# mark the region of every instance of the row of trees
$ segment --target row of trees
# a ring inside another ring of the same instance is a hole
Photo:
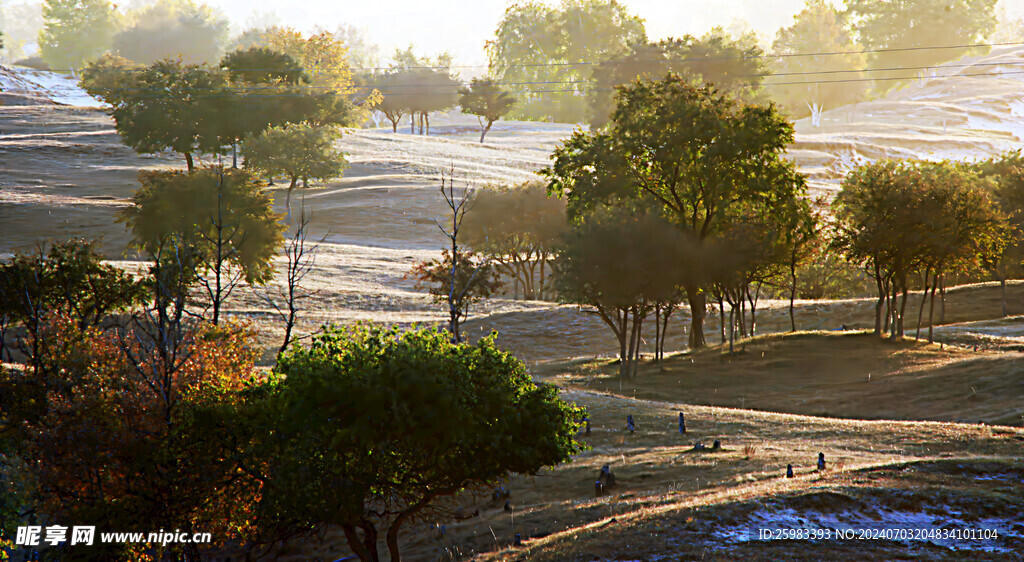
[[[879,93],[925,72],[927,68],[977,50],[968,46],[982,42],[996,30],[995,0],[903,0],[892,2],[849,0],[840,8],[822,0],[809,0],[792,25],[779,30],[772,46],[773,57],[766,54],[751,33],[737,38],[717,27],[701,37],[687,36],[654,42],[647,39],[642,19],[633,16],[616,0],[567,0],[554,7],[531,3],[509,6],[487,46],[491,74],[522,101],[513,114],[516,118],[570,122],[589,121],[592,127],[605,126],[614,107],[614,87],[641,78],[658,78],[670,70],[739,94],[750,101],[773,98],[794,117],[864,99],[873,85]]]
[[[230,154],[235,167],[240,144],[247,166],[270,177],[285,175],[290,181],[287,201],[300,180],[336,178],[347,165],[343,154],[335,146],[341,128],[360,119],[363,110],[353,105],[345,91],[314,86],[296,59],[284,53],[259,46],[226,54],[218,68],[164,59],[144,68],[121,58],[107,55],[84,69],[82,82],[87,91],[109,105],[108,110],[123,141],[141,154],[171,150],[183,154],[189,171],[195,170],[194,154]],[[338,60],[339,67],[326,63],[321,68],[321,82],[344,85],[349,78],[343,59]],[[317,47],[321,37],[313,36],[305,40],[297,39],[293,51],[304,47],[316,52],[342,52]]]
[[[618,340],[622,375],[635,373],[644,324],[653,317],[655,358],[662,357],[670,315],[684,303],[690,309],[689,346],[696,349],[705,345],[704,318],[709,309],[717,309],[722,342],[756,333],[758,301],[764,293],[789,298],[790,328],[795,331],[794,299],[835,294],[839,282],[860,294],[869,279],[877,291],[875,332],[902,338],[909,292],[923,290],[917,325],[920,337],[926,299],[929,304],[928,337],[931,341],[936,294],[942,295],[946,276],[994,276],[1002,281],[1021,272],[1024,232],[1020,223],[1022,158],[1015,152],[979,164],[884,161],[860,167],[849,174],[832,205],[806,197],[804,177],[781,154],[792,138],[792,128],[773,105],[745,104],[731,94],[695,85],[672,73],[660,81],[638,82],[618,89],[618,105],[606,131],[577,132],[553,153],[554,164],[542,172],[550,179],[547,198],[540,184],[472,191],[453,209],[456,219],[446,233],[454,244],[445,258],[419,265],[414,273],[431,287],[436,299],[461,312],[450,320],[455,335],[468,306],[496,292],[495,279],[511,284],[513,297],[552,298],[584,305],[608,325]]]

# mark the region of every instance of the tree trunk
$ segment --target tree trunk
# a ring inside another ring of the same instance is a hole
[[[795,332],[796,330],[794,310],[794,304],[797,287],[797,282],[795,268],[795,262],[791,262],[791,266],[790,270],[791,276],[791,287],[789,303],[789,314],[791,322],[791,332]],[[877,325],[877,311],[876,313],[876,327]]]
[[[661,337],[661,304],[659,303],[655,305],[654,313],[655,311],[655,344],[654,361],[660,363],[661,361],[660,351]]]
[[[729,322],[729,352],[731,355],[734,351],[735,327],[736,306],[730,303]]]
[[[422,114],[425,122],[426,128],[425,136],[429,136],[429,115],[426,111]]]
[[[232,168],[237,170],[237,142],[233,140],[232,145]]]
[[[937,274],[932,285],[931,290],[931,294],[929,312],[929,320],[928,339],[929,343],[934,343],[933,330],[934,299],[935,295],[935,291],[938,284],[937,282],[939,274]]]
[[[940,324],[945,324],[945,278],[944,274],[939,277],[940,303]]]
[[[194,171],[194,166],[193,157],[191,152],[186,152],[184,153],[187,165],[187,169],[190,173]]]
[[[727,340],[725,324],[724,301],[724,297],[719,297],[718,300],[719,309],[720,325],[720,343],[725,344]]]
[[[355,525],[343,525],[342,528],[349,546],[362,562],[372,562],[378,558],[375,554],[370,552],[359,538]]]
[[[620,349],[620,379],[625,378],[627,374],[627,369],[628,357],[627,346],[629,339],[628,333],[629,323],[629,308],[621,309],[620,333],[619,337]]]
[[[675,305],[668,305],[663,316],[663,323],[661,331],[661,342],[659,352],[661,357],[664,358],[664,350],[668,324],[669,324],[669,319],[671,315],[674,311]]]
[[[898,336],[903,338],[904,334],[904,328],[905,310],[908,298],[908,289],[906,279],[903,279],[902,286],[902,298],[899,311]]]
[[[919,308],[919,316],[916,329],[915,340],[919,340],[924,308],[929,286],[929,271],[926,267],[924,274],[924,288],[922,292],[922,301]]]
[[[410,134],[415,134],[416,116],[416,112],[411,112],[410,115]]]
[[[286,212],[289,219],[290,219],[290,198],[293,191],[297,185],[298,176],[292,176],[290,184],[286,193]]]
[[[485,136],[490,129],[494,121],[488,120],[486,127],[482,131],[480,139],[480,143],[483,143],[484,141]]]
[[[687,296],[691,311],[691,331],[689,341],[691,349],[699,349],[705,347],[706,345],[703,329],[703,325],[706,312],[706,294],[700,289],[687,288]]]
[[[1001,288],[1001,294],[1002,316],[1004,319],[1008,316],[1006,295],[1007,289],[1006,276],[1002,275],[1000,280]]]

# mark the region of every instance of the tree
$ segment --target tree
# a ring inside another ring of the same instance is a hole
[[[330,32],[324,31],[305,37],[293,28],[270,28],[265,36],[268,48],[289,56],[299,64],[309,78],[308,95],[317,101],[315,116],[303,119],[320,125],[331,124],[343,126],[357,126],[366,120],[366,112],[377,101],[375,97],[364,99],[361,106],[355,106],[353,100],[361,93],[356,90],[346,46]]]
[[[733,39],[720,27],[711,30],[700,38],[688,35],[680,39],[667,39],[654,43],[632,43],[629,51],[621,56],[603,61],[595,67],[590,77],[590,92],[588,96],[590,127],[596,129],[606,126],[615,108],[615,89],[638,80],[657,80],[671,72],[682,75],[700,84],[709,84],[749,101],[756,99],[759,86],[768,72],[761,49],[752,35]]]
[[[71,72],[103,54],[110,46],[116,26],[115,8],[108,0],[46,0],[43,6],[44,25],[39,34],[38,41],[43,59],[55,70]]]
[[[586,118],[585,92],[588,88],[586,83],[593,63],[621,56],[628,52],[629,46],[647,41],[642,19],[629,14],[624,6],[614,0],[564,0],[558,8],[532,2],[516,4],[508,8],[498,26],[493,40],[487,42],[490,75],[499,83],[508,86],[519,103],[513,114],[516,118],[565,122],[579,122]]]
[[[656,307],[664,307],[673,303],[680,283],[699,275],[700,261],[697,257],[699,247],[677,228],[653,211],[632,209],[624,207],[603,207],[590,213],[574,224],[561,245],[555,263],[555,284],[561,301],[587,305],[613,331],[619,343],[620,377],[635,376],[638,364],[643,322]],[[663,326],[657,325],[659,341]]]
[[[740,210],[750,216],[768,217],[805,193],[805,178],[781,155],[793,138],[793,127],[770,105],[746,105],[710,87],[694,87],[682,76],[672,74],[656,82],[638,82],[620,88],[617,107],[607,131],[593,132],[577,131],[555,151],[553,165],[541,172],[551,179],[549,190],[567,196],[569,219],[573,221],[603,204],[629,204],[640,199],[651,199],[686,234],[701,242],[720,232],[728,219]],[[689,346],[697,348],[704,346],[703,324],[707,302],[705,288],[691,281],[685,287],[692,317]]]
[[[386,81],[386,86],[393,98],[388,105],[393,106],[397,103],[401,103],[411,116],[410,132],[415,133],[416,119],[419,115],[419,134],[429,134],[429,112],[445,110],[456,104],[461,84],[451,73],[452,56],[446,52],[433,57],[416,55],[412,44],[405,49],[396,49],[388,73],[391,79]],[[393,125],[398,122],[394,119]]]
[[[413,105],[411,88],[413,77],[411,72],[398,70],[370,76],[366,80],[369,84],[363,88],[367,90],[373,89],[381,95],[381,101],[374,107],[383,113],[393,126],[393,132],[397,133],[398,124],[404,115],[408,113]]]
[[[70,318],[58,314],[47,319],[39,336],[47,339],[40,372],[16,377],[0,377],[0,405],[7,416],[0,420],[4,434],[15,438],[13,452],[24,459],[34,485],[23,499],[35,508],[36,516],[48,521],[97,520],[133,532],[149,533],[154,528],[209,532],[221,543],[245,539],[240,535],[259,490],[250,480],[240,479],[235,467],[221,461],[230,450],[210,446],[218,441],[197,430],[193,413],[198,407],[228,400],[255,375],[254,362],[258,355],[251,332],[235,325],[212,329],[208,324],[189,327],[172,369],[151,349],[144,346],[145,337],[135,332],[141,328],[125,328],[117,333],[102,333],[94,328],[80,329]],[[198,558],[198,546],[146,544],[63,546],[64,559],[138,560],[153,557]]]
[[[214,101],[227,84],[226,73],[201,66],[183,64],[179,61],[162,60],[144,69],[136,69],[122,59],[104,58],[84,70],[82,82],[88,92],[109,105],[108,113],[114,118],[116,128],[124,143],[140,153],[154,153],[169,149],[184,154],[189,171],[194,170],[193,154],[197,152],[221,152],[231,139],[222,136],[224,129],[216,123],[217,105]]]
[[[998,254],[987,264],[987,268],[1000,283],[1002,296],[1002,316],[1007,317],[1006,290],[1006,279],[1024,275],[1024,158],[1019,150],[1009,152],[980,163],[978,169],[984,178],[995,180],[996,184],[994,195],[1002,213],[1006,219],[1003,235],[1004,244]]]
[[[214,167],[188,174],[175,171],[140,171],[142,187],[133,196],[132,205],[121,212],[121,219],[132,233],[133,245],[146,252],[160,265],[160,257],[170,251],[174,257],[187,256],[179,262],[161,264],[171,270],[182,269],[183,282],[186,286],[193,278],[201,284],[212,308],[212,322],[217,325],[223,305],[239,282],[258,284],[267,282],[273,275],[272,260],[282,240],[283,225],[279,222],[280,216],[272,212],[272,201],[249,173],[241,170],[226,170],[221,167]]]
[[[378,540],[383,534],[392,561],[402,560],[398,540],[404,524],[449,515],[441,500],[464,490],[493,484],[510,473],[532,474],[543,467],[568,461],[581,448],[574,438],[583,409],[559,399],[555,386],[533,383],[522,362],[495,347],[493,334],[474,345],[453,343],[443,331],[386,329],[357,326],[345,329],[328,327],[307,348],[295,346],[283,355],[274,371],[285,378],[268,391],[266,399],[252,403],[251,413],[264,423],[255,424],[246,443],[248,457],[270,461],[262,481],[261,521],[273,531],[267,539],[285,532],[315,532],[324,525],[341,526],[352,550],[364,561],[379,561]]]
[[[286,261],[284,286],[279,289],[265,290],[260,294],[261,298],[271,306],[284,323],[285,331],[282,343],[278,350],[278,354],[283,353],[295,339],[293,333],[303,301],[313,296],[318,291],[310,291],[303,286],[305,278],[313,268],[320,245],[326,240],[327,234],[315,241],[310,241],[310,224],[312,220],[312,213],[307,215],[305,206],[302,206],[300,217],[285,244],[284,252]]]
[[[340,135],[334,127],[319,127],[303,123],[269,128],[258,136],[250,135],[246,137],[243,150],[247,166],[269,176],[280,174],[286,175],[290,181],[286,197],[286,208],[290,210],[290,197],[299,180],[327,180],[339,176],[348,165],[343,152],[337,148],[336,142]]]
[[[972,51],[969,46],[981,43],[994,31],[996,24],[994,11],[997,0],[846,0],[845,18],[849,20],[861,46],[874,51],[868,59],[872,68],[889,71],[872,73],[879,87],[883,91],[898,83],[892,79],[907,78],[908,71],[903,69],[921,69],[957,58]]]
[[[0,353],[6,349],[5,332],[12,323],[21,323],[25,330],[27,342],[20,345],[34,369],[39,367],[38,359],[42,351],[33,345],[42,343],[40,332],[48,316],[55,313],[64,314],[81,329],[99,326],[111,313],[128,310],[143,303],[146,291],[143,284],[121,269],[103,262],[94,242],[80,239],[72,239],[52,244],[47,251],[41,246],[37,254],[18,254],[0,264]]]
[[[300,82],[308,81],[298,63],[288,55],[263,47],[252,47],[248,49],[232,51],[221,60],[220,67],[228,73],[228,86],[220,97],[212,101],[220,107],[211,120],[220,131],[217,136],[230,138],[232,146],[232,167],[237,167],[237,147],[247,135],[258,135],[271,126],[292,122],[299,122],[316,114],[315,103],[311,103],[307,91],[298,87]]]
[[[795,16],[793,25],[778,31],[771,50],[778,56],[772,63],[772,72],[783,82],[797,82],[793,84],[770,87],[772,98],[778,101],[794,116],[803,116],[827,106],[833,108],[865,99],[869,82],[855,82],[864,78],[864,74],[858,71],[866,67],[866,56],[855,42],[836,8],[823,0],[807,0],[805,8]]]
[[[480,140],[481,144],[494,122],[508,113],[517,100],[509,92],[498,87],[493,80],[474,78],[468,87],[460,90],[459,104],[463,112],[477,116],[481,123],[482,130]]]
[[[450,247],[443,249],[441,260],[430,260],[416,265],[410,273],[424,283],[434,284],[429,288],[435,303],[447,305],[449,318],[448,328],[454,342],[458,343],[462,341],[460,326],[468,317],[470,305],[488,297],[500,287],[500,280],[497,272],[490,260],[480,260],[472,253],[462,249],[459,237],[472,192],[466,188],[460,196],[455,196],[453,173],[446,182],[442,172],[440,191],[451,213],[448,229],[436,221],[440,230],[450,243]]]
[[[512,280],[514,294],[518,296],[520,288],[525,299],[543,299],[547,293],[546,268],[550,267],[561,237],[567,229],[565,200],[548,196],[544,183],[533,181],[513,187],[474,190],[464,222],[465,243],[476,251],[483,253],[496,264],[503,274]]]
[[[225,15],[204,4],[198,4],[191,0],[159,0],[138,10],[134,15],[134,23],[121,31],[114,37],[113,50],[119,55],[139,63],[148,65],[164,59],[179,59],[188,64],[212,64],[219,60],[223,52],[228,32],[229,22]]]
[[[876,305],[875,334],[888,330],[890,337],[903,337],[905,329],[905,312],[912,275],[923,272],[925,291],[930,288],[933,311],[935,290],[945,272],[951,268],[976,269],[999,253],[1004,228],[991,192],[980,179],[977,170],[962,164],[884,161],[856,168],[844,181],[843,188],[833,203],[838,231],[833,243],[854,263],[862,263],[875,278],[879,296]],[[887,305],[884,323],[881,313],[883,305]],[[918,327],[924,304],[923,297]]]

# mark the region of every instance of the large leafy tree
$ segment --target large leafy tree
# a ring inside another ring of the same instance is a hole
[[[401,560],[399,533],[408,523],[441,516],[442,500],[461,491],[492,484],[511,473],[533,474],[543,467],[564,462],[581,448],[574,438],[583,410],[559,399],[555,387],[533,382],[522,362],[495,347],[494,336],[484,338],[475,345],[452,343],[445,332],[432,330],[405,331],[359,326],[347,329],[327,328],[308,348],[294,346],[280,358],[275,372],[286,378],[270,386],[263,399],[252,401],[246,418],[258,422],[246,424],[245,456],[266,464],[262,479],[260,518],[269,540],[281,535],[315,532],[326,524],[341,527],[353,552],[366,562],[379,560],[378,541],[383,536],[392,560]]]
[[[807,0],[805,8],[795,16],[792,26],[778,30],[772,48],[774,54],[781,55],[771,63],[775,81],[786,85],[771,86],[768,90],[773,99],[784,105],[793,116],[803,116],[817,108],[828,107],[832,108],[859,101],[865,97],[870,83],[855,81],[864,79],[864,72],[858,72],[866,67],[866,56],[855,42],[836,8],[823,0]]]
[[[88,92],[107,103],[108,109],[124,142],[139,153],[154,153],[169,149],[184,154],[189,171],[194,170],[193,154],[197,152],[221,152],[230,141],[217,123],[218,105],[216,101],[227,85],[227,73],[203,66],[187,64],[173,60],[159,61],[146,68],[137,68],[117,57],[106,57],[84,70],[82,82]]]
[[[686,280],[697,284],[703,274],[703,260],[699,259],[700,245],[656,212],[619,206],[599,208],[578,220],[564,238],[555,261],[555,285],[562,301],[586,305],[613,331],[619,344],[620,376],[636,376],[644,320],[657,308],[675,302],[679,285]],[[657,325],[660,341],[662,325]]]
[[[625,6],[613,0],[565,0],[557,8],[534,2],[515,4],[507,9],[495,33],[495,38],[487,43],[490,74],[501,84],[510,89],[520,102],[513,114],[516,118],[578,122],[584,120],[586,113],[584,94],[593,63],[628,54],[630,45],[647,41],[643,20],[628,13]]]
[[[251,47],[232,51],[221,60],[220,66],[228,75],[228,84],[222,95],[212,101],[219,108],[211,117],[211,124],[219,129],[218,136],[229,139],[232,146],[232,166],[237,168],[237,147],[247,135],[258,135],[271,126],[301,121],[316,114],[316,97],[307,95],[308,91],[300,87],[300,83],[309,81],[296,61],[289,56],[264,47]]]
[[[887,80],[876,82],[883,91],[898,83],[895,79],[913,77],[918,73],[917,68],[940,64],[971,52],[969,45],[981,43],[994,31],[996,24],[995,12],[996,0],[846,0],[845,17],[849,18],[859,44],[866,49],[881,50],[870,54],[869,62],[873,68],[891,70],[873,73],[872,78]]]
[[[215,167],[189,174],[175,171],[140,172],[142,187],[132,198],[133,205],[122,211],[122,219],[133,234],[133,244],[147,253],[157,261],[170,250],[177,255],[188,255],[188,261],[165,265],[190,270],[180,273],[184,278],[197,280],[206,292],[212,309],[212,321],[217,324],[224,301],[242,279],[251,284],[266,283],[273,274],[272,260],[283,238],[284,226],[279,222],[280,216],[272,212],[272,200],[247,171]]]
[[[875,333],[889,332],[893,338],[904,335],[906,306],[912,275],[923,272],[926,289],[932,288],[932,299],[943,274],[951,270],[975,271],[998,254],[1005,229],[991,189],[981,180],[977,171],[965,165],[950,163],[916,163],[900,161],[883,161],[857,168],[844,180],[843,187],[833,204],[837,231],[833,244],[852,261],[863,265],[874,278],[879,293],[876,305]],[[883,305],[887,312],[882,318]]]
[[[746,105],[710,87],[697,87],[679,75],[671,74],[659,81],[638,82],[619,89],[618,103],[607,131],[576,132],[555,151],[553,164],[542,172],[551,179],[549,189],[568,197],[568,212],[572,221],[603,204],[628,204],[642,198],[653,200],[683,232],[702,242],[719,233],[729,219],[740,212],[757,217],[770,215],[805,192],[805,180],[792,163],[782,158],[782,153],[793,138],[793,128],[772,105]],[[705,345],[703,325],[706,303],[705,288],[693,282],[685,286],[692,316],[690,346],[695,348]]]
[[[168,58],[178,58],[189,64],[215,63],[222,55],[228,32],[229,23],[225,15],[204,4],[198,4],[191,0],[160,0],[139,10],[133,14],[134,23],[121,31],[114,37],[113,50],[119,55],[142,64],[149,64]]]
[[[108,0],[46,0],[43,6],[44,25],[39,34],[38,42],[43,59],[54,69],[60,71],[74,71],[93,59],[97,58],[110,48],[117,23],[115,8]]]
[[[497,85],[490,79],[474,78],[468,87],[460,90],[459,104],[464,113],[475,115],[480,119],[482,130],[479,142],[483,143],[486,133],[490,130],[493,123],[510,112],[516,101],[515,97]]]
[[[588,95],[590,126],[595,129],[607,125],[615,106],[615,93],[618,86],[629,84],[637,79],[656,80],[671,72],[687,77],[696,83],[711,84],[720,89],[731,92],[750,101],[757,95],[759,85],[768,73],[762,51],[753,36],[733,38],[720,28],[715,28],[699,38],[688,35],[680,39],[667,39],[654,43],[634,43],[627,54],[603,61],[593,69],[590,79],[590,91]]]
[[[548,292],[547,273],[556,254],[556,247],[567,228],[565,200],[548,196],[544,183],[533,181],[511,187],[504,186],[474,191],[463,226],[465,243],[476,251],[486,254],[496,265],[504,276],[512,280],[514,295],[518,296],[520,288],[525,299],[543,299]]]
[[[246,139],[243,150],[247,166],[269,176],[282,174],[290,179],[286,197],[286,208],[290,210],[290,196],[300,180],[326,180],[340,176],[348,165],[343,153],[335,144],[341,134],[333,126],[320,127],[304,123],[269,128],[257,136],[250,134]]]

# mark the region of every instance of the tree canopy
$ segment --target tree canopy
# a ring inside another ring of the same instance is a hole
[[[100,56],[110,48],[117,25],[117,17],[114,6],[107,0],[46,0],[43,5],[44,26],[39,34],[38,41],[42,57],[55,71],[74,71]]]
[[[654,43],[633,43],[626,54],[602,62],[594,68],[590,78],[589,117],[591,128],[600,128],[607,124],[615,107],[616,88],[638,80],[658,80],[671,71],[686,77],[698,84],[711,84],[719,89],[751,101],[755,98],[759,84],[769,72],[762,56],[763,52],[752,35],[733,39],[721,28],[714,28],[700,38],[688,35],[680,39],[667,39]]]
[[[564,462],[581,448],[574,438],[582,410],[559,399],[555,386],[533,383],[522,362],[495,347],[493,335],[473,344],[453,344],[444,331],[357,327],[329,328],[315,337],[309,347],[292,346],[281,358],[274,372],[287,377],[275,385],[266,399],[253,404],[252,415],[266,424],[254,424],[250,457],[266,460],[269,466],[262,490],[261,515],[278,530],[290,528],[313,532],[325,523],[341,526],[352,550],[364,561],[377,560],[377,538],[383,534],[393,561],[401,559],[398,540],[403,524],[425,518],[441,507],[437,501],[465,489],[496,482],[510,473],[532,474],[543,467]]]
[[[303,123],[268,128],[261,134],[247,136],[242,150],[247,166],[268,176],[283,174],[290,180],[286,198],[286,208],[290,209],[290,196],[300,180],[326,180],[340,176],[348,164],[343,153],[335,144],[341,134],[333,127],[319,127]]]
[[[700,242],[721,233],[730,219],[738,215],[766,217],[805,193],[805,180],[792,163],[782,158],[782,153],[793,138],[793,128],[772,105],[747,105],[709,86],[697,87],[679,75],[671,74],[659,81],[637,82],[620,88],[610,127],[600,132],[577,131],[555,151],[553,164],[542,172],[551,179],[549,190],[567,196],[570,220],[576,220],[604,204],[636,206],[642,199],[657,205],[685,233]],[[704,346],[703,321],[706,298],[703,286],[691,284],[686,289],[692,315],[691,347]]]
[[[995,30],[996,23],[995,12],[996,0],[846,0],[845,16],[850,21],[858,42],[864,49],[879,50],[870,54],[869,63],[873,69],[886,69],[890,71],[872,73],[878,87],[883,91],[898,83],[897,79],[915,75],[915,71],[900,69],[927,67],[957,58],[972,51],[969,46],[981,43]]]
[[[510,89],[520,102],[512,114],[515,118],[573,123],[583,121],[587,115],[584,95],[592,64],[627,54],[630,45],[647,41],[643,19],[629,14],[625,7],[614,0],[566,0],[554,8],[537,2],[516,3],[507,9],[495,32],[495,38],[487,43],[489,73],[499,83]]]
[[[204,4],[198,4],[193,0],[159,0],[138,10],[131,14],[132,23],[117,34],[113,42],[113,49],[118,55],[143,64],[150,64],[169,58],[177,58],[188,64],[216,63],[222,55],[228,32],[229,22],[225,15]]]
[[[485,135],[490,129],[493,123],[510,112],[517,100],[507,91],[501,88],[491,79],[474,78],[468,87],[460,90],[459,104],[464,113],[478,116],[482,127],[480,142],[483,143]]]

